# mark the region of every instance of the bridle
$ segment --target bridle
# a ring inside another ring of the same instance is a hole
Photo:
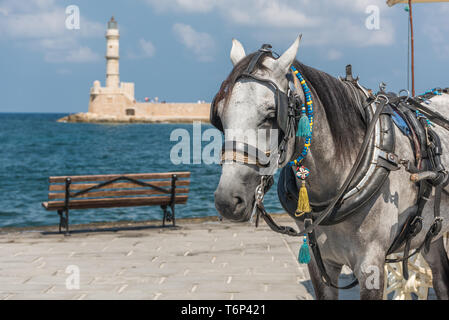
[[[251,145],[241,141],[231,140],[225,141],[222,148],[222,161],[227,160],[249,164],[254,164],[260,167],[268,167],[277,157],[276,166],[285,161],[288,140],[293,137],[298,120],[298,112],[299,96],[293,92],[289,87],[286,93],[281,91],[276,83],[269,79],[261,78],[253,73],[260,59],[268,54],[272,56],[271,45],[265,43],[255,54],[249,63],[245,71],[237,77],[236,82],[243,78],[248,78],[268,86],[274,90],[275,94],[276,123],[279,130],[278,142],[280,141],[278,145],[268,151],[262,151],[256,146]],[[217,97],[215,97],[212,102],[211,106],[210,119],[211,124],[224,133],[222,122],[217,112],[216,102]],[[291,81],[292,77],[291,73],[287,73],[287,78]]]

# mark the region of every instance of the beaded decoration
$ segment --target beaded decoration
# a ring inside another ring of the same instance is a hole
[[[429,119],[418,110],[415,111],[417,119],[419,119],[423,118],[426,122],[428,128],[430,128],[434,126],[435,126]]]
[[[289,163],[292,167],[293,165],[297,166],[303,161],[307,154],[309,150],[311,143],[313,128],[313,120],[314,122],[313,113],[313,104],[311,92],[306,82],[300,72],[293,66],[291,66],[291,69],[300,82],[302,88],[305,95],[306,103],[306,109],[303,104],[302,108],[302,113],[306,112],[310,126],[310,134],[305,139],[305,144],[301,153],[299,157],[293,161]]]
[[[299,81],[304,92],[306,103],[306,108],[304,103],[301,108],[301,118],[298,125],[298,130],[296,136],[304,137],[305,143],[302,151],[299,157],[289,163],[292,166],[296,166],[296,177],[301,180],[301,186],[299,190],[297,208],[295,212],[295,217],[300,217],[303,215],[312,211],[310,205],[305,180],[310,175],[310,171],[305,167],[300,165],[301,163],[307,155],[311,144],[313,129],[314,114],[312,97],[310,89],[300,72],[292,65],[291,69]],[[310,261],[310,255],[306,236],[305,236],[298,255],[298,261],[307,265]],[[308,125],[304,122],[308,120]]]
[[[429,94],[437,95],[441,95],[443,94],[439,91],[441,90],[437,88],[433,88],[435,89],[428,90],[422,94],[420,95],[423,96]]]

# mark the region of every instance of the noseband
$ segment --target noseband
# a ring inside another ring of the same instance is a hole
[[[278,140],[280,143],[275,148],[276,150],[263,151],[256,147],[241,141],[229,140],[224,142],[222,149],[222,161],[229,161],[247,164],[254,164],[260,167],[268,167],[274,158],[278,156],[277,165],[284,162],[286,157],[286,149],[288,140],[293,136],[298,123],[299,116],[297,111],[300,104],[299,97],[293,93],[289,88],[286,93],[280,90],[276,83],[271,80],[262,78],[253,73],[260,59],[267,54],[272,56],[271,45],[265,43],[256,53],[243,73],[237,77],[236,82],[244,77],[266,85],[274,90],[275,94],[276,124],[279,130]],[[211,124],[221,131],[224,132],[221,120],[217,113],[216,96],[212,102],[211,107],[210,120]],[[292,75],[289,71],[287,78],[292,82]]]

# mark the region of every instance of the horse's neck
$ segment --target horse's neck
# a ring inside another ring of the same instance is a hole
[[[338,150],[334,142],[326,114],[324,108],[329,106],[324,106],[314,90],[312,88],[312,97],[314,101],[314,123],[312,140],[309,153],[303,164],[310,170],[310,175],[307,179],[310,187],[309,191],[314,201],[324,201],[336,194],[353,165],[355,159],[355,155],[346,155],[345,160],[339,160],[341,157],[340,152],[347,152],[344,150]],[[356,147],[355,149],[358,150],[363,138],[363,135],[355,135],[354,143]]]

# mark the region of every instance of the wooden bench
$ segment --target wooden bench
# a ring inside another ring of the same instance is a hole
[[[190,172],[167,172],[162,173],[122,174],[67,176],[61,176],[49,177],[49,188],[48,201],[41,203],[46,210],[57,211],[60,217],[59,233],[64,226],[66,234],[69,234],[69,210],[82,209],[126,207],[160,205],[163,211],[163,227],[166,221],[171,221],[175,227],[175,204],[183,204],[187,202],[190,180]]]

